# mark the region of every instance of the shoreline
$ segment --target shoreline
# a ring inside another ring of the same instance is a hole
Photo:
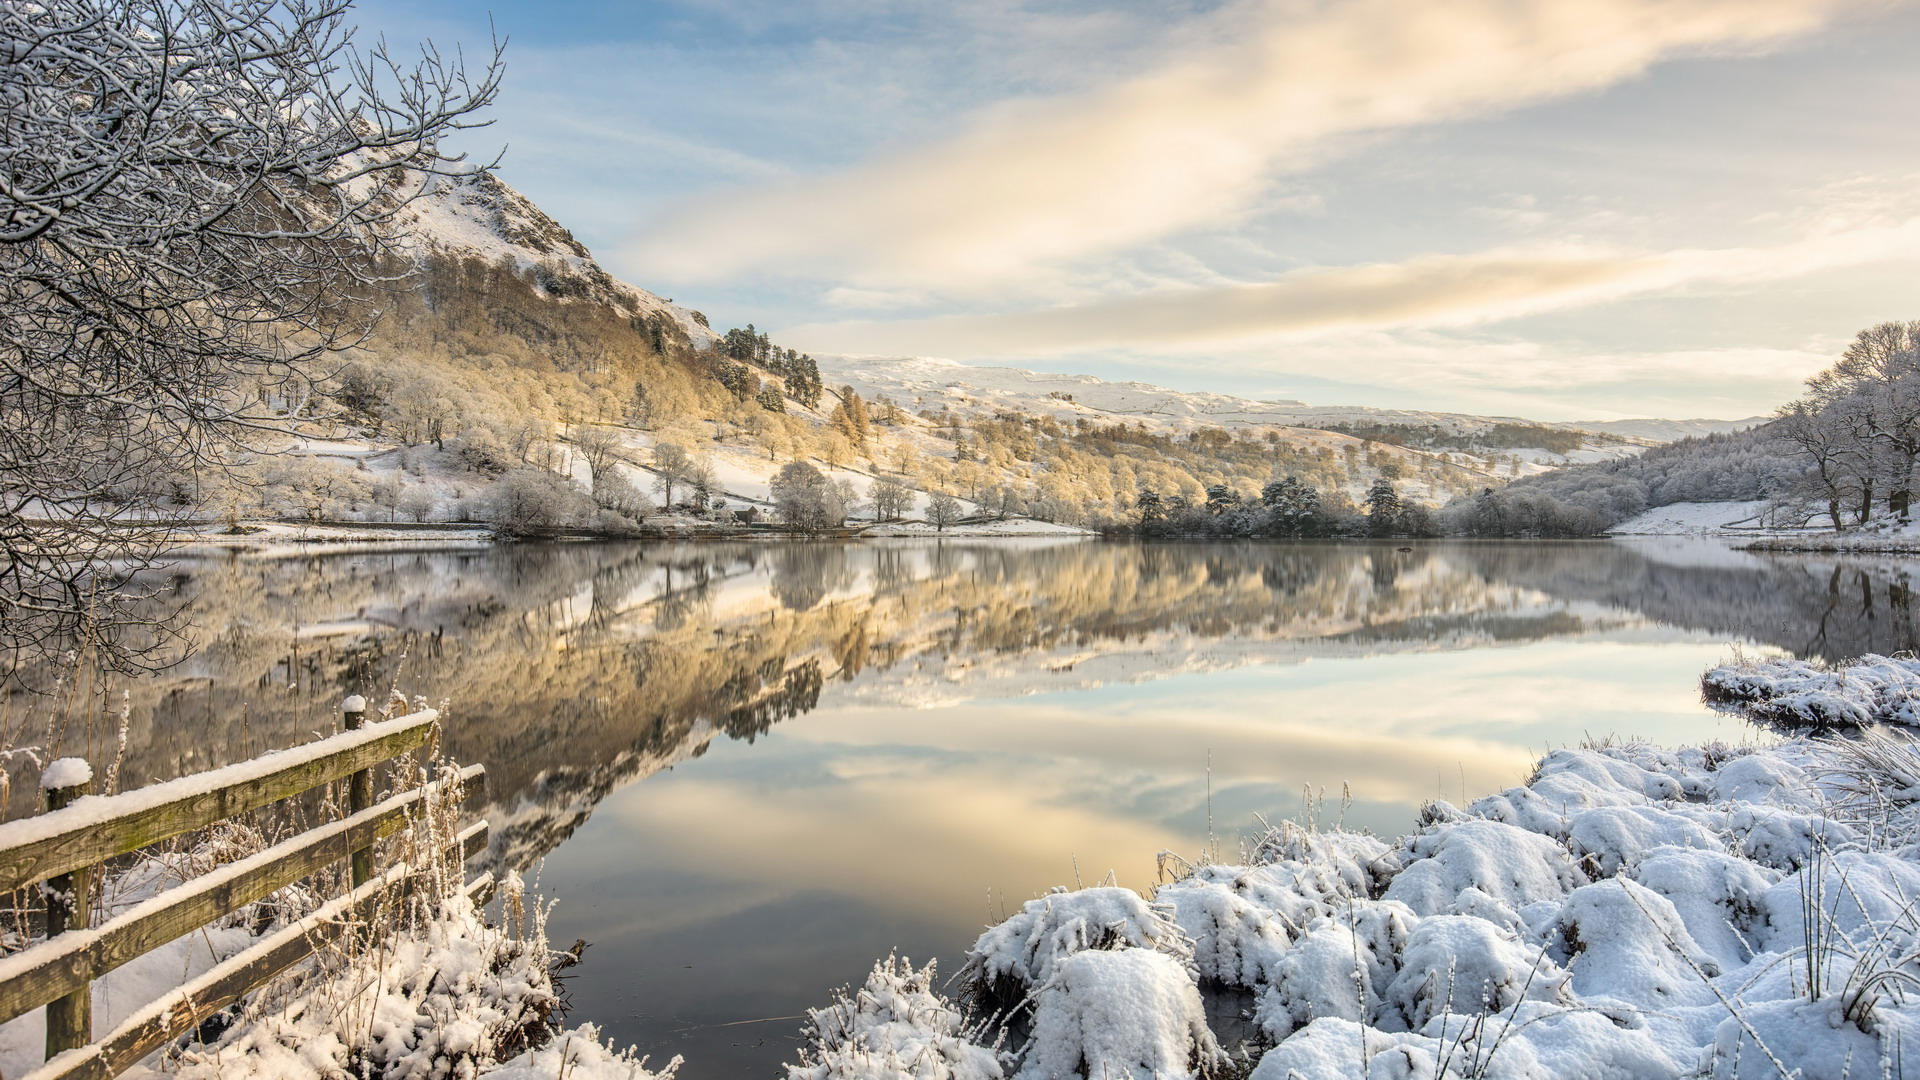
[[[880,1046],[937,1046],[957,1077],[1042,1076],[1082,1061],[1087,1073],[1191,1078],[1221,1069],[1256,1080],[1344,1080],[1388,1059],[1394,1076],[1746,1076],[1759,1061],[1808,1079],[1871,1074],[1909,1054],[1920,1003],[1889,989],[1917,967],[1911,897],[1919,894],[1920,752],[1911,741],[1872,733],[1849,739],[1796,737],[1765,747],[1718,743],[1674,749],[1607,741],[1547,753],[1525,783],[1460,806],[1431,800],[1410,832],[1393,839],[1279,823],[1228,863],[1168,859],[1174,878],[1142,894],[1112,886],[1055,890],[985,931],[971,947],[951,998],[928,973],[883,960],[862,989],[815,1011],[799,1075],[879,1078],[860,1066]],[[1208,1024],[1223,993],[1253,1001],[1249,1039],[1225,1045]],[[996,1009],[1031,1009],[1022,1026],[995,1026]]]

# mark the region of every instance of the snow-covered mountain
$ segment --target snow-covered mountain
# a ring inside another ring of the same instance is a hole
[[[1715,421],[1649,421],[1641,428],[1544,424],[1521,418],[1358,406],[1322,406],[919,357],[800,356],[765,335],[732,333],[703,314],[612,276],[566,228],[494,174],[476,171],[429,179],[426,195],[399,211],[418,262],[416,288],[399,298],[352,371],[343,374],[333,415],[305,435],[313,446],[356,446],[354,464],[376,463],[360,480],[380,482],[381,497],[349,495],[318,512],[351,522],[396,517],[404,500],[418,520],[463,520],[484,504],[495,477],[539,460],[552,472],[581,472],[569,449],[583,424],[611,434],[632,482],[671,500],[672,491],[645,464],[663,443],[692,451],[729,506],[765,507],[772,476],[790,461],[812,461],[846,484],[858,503],[880,477],[911,492],[903,512],[912,517],[939,491],[1004,517],[1026,512],[1056,523],[1092,527],[1130,515],[1139,490],[1157,490],[1195,501],[1215,485],[1249,497],[1278,475],[1293,475],[1328,495],[1357,504],[1380,479],[1391,479],[1406,498],[1436,506],[1492,485],[1578,463],[1620,460]],[[297,496],[304,481],[290,474],[274,498]]]
[[[1070,421],[1076,417],[1123,419],[1176,433],[1200,427],[1284,427],[1312,430],[1381,426],[1431,429],[1468,437],[1502,426],[1582,432],[1596,436],[1571,453],[1520,455],[1541,464],[1556,464],[1630,455],[1644,447],[1689,436],[1747,428],[1762,420],[1626,420],[1552,424],[1516,417],[1354,406],[1317,406],[1289,400],[1257,400],[1221,393],[1179,391],[1139,381],[1112,382],[1087,375],[1045,373],[1010,367],[978,366],[925,357],[819,356],[822,377],[832,385],[851,385],[865,397],[887,396],[904,404],[1000,407]],[[428,195],[405,209],[406,225],[416,240],[434,252],[495,262],[510,261],[515,269],[545,282],[554,299],[599,301],[630,317],[664,316],[685,333],[694,349],[708,347],[718,338],[704,314],[612,277],[573,234],[496,175],[478,170],[461,176],[432,178]],[[1528,448],[1502,445],[1504,452]]]

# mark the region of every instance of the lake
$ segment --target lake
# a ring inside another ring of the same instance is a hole
[[[1158,544],[960,539],[915,541],[527,545],[458,551],[227,552],[178,560],[168,581],[191,615],[200,651],[175,669],[132,685],[126,786],[224,764],[333,728],[342,696],[398,689],[448,706],[447,752],[489,768],[490,867],[520,869],[557,903],[549,925],[555,944],[591,943],[570,984],[574,1014],[659,1057],[686,1054],[685,1080],[775,1074],[798,1048],[799,1015],[893,950],[952,972],[980,929],[1051,886],[1111,880],[1143,890],[1156,880],[1158,852],[1232,857],[1258,815],[1400,833],[1425,799],[1465,801],[1519,782],[1544,749],[1615,735],[1675,744],[1768,737],[1699,703],[1697,675],[1737,650],[1834,658],[1915,647],[1911,569],[1898,559],[1744,554],[1710,541]],[[106,760],[121,699],[117,687],[62,748]],[[39,722],[17,705],[7,715],[16,730]]]

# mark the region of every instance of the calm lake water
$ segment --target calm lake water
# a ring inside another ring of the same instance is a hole
[[[799,1015],[893,949],[951,972],[981,927],[1051,886],[1104,879],[1142,889],[1154,883],[1156,852],[1233,851],[1257,815],[1318,819],[1398,834],[1425,798],[1466,800],[1519,782],[1542,750],[1611,734],[1674,744],[1764,736],[1699,704],[1697,675],[1738,649],[1830,658],[1915,647],[1910,570],[1894,559],[1746,555],[1710,542],[1327,544],[1152,544],[954,540],[524,546],[460,552],[229,553],[179,562],[173,583],[191,606],[201,651],[176,670],[134,686],[127,776],[154,780],[225,763],[332,728],[341,696],[398,688],[449,704],[448,751],[489,767],[490,865],[522,869],[558,902],[549,929],[557,944],[592,943],[572,986],[575,1014],[660,1057],[686,1054],[685,1080],[773,1075],[798,1047]],[[111,723],[69,733],[69,752],[107,738]]]

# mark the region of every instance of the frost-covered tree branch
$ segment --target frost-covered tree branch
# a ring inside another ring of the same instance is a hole
[[[403,59],[383,41],[362,49],[345,21],[350,0],[41,0],[0,4],[0,477],[0,647],[20,658],[56,639],[87,641],[121,668],[144,661],[125,633],[145,621],[132,613],[126,573],[148,563],[183,506],[260,431],[299,413],[313,360],[361,341],[395,272],[398,212],[438,175],[469,168],[440,145],[495,97],[501,70],[499,47],[477,73],[429,46]]]

